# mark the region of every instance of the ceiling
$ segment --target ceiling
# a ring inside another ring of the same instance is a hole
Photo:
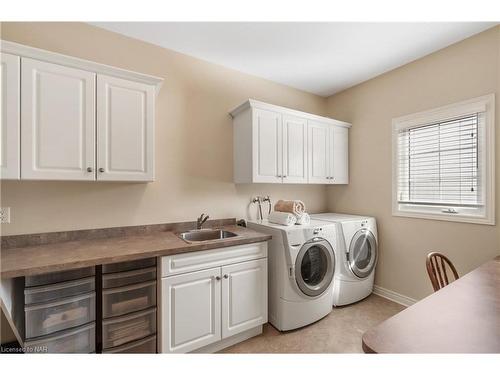
[[[350,22],[310,23],[276,22],[270,23],[252,22],[232,23],[210,22],[96,22],[92,25],[103,28],[205,60],[217,64],[322,96],[328,96],[424,56],[493,26],[497,23],[479,22],[395,23],[360,23]]]

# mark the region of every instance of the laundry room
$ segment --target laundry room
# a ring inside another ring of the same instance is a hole
[[[158,19],[162,11],[136,18],[89,8],[88,16],[51,18],[0,16],[1,108],[0,151],[0,299],[1,303],[0,344],[2,363],[27,358],[73,358],[91,363],[122,358],[136,365],[152,361],[218,361],[260,359],[296,358],[305,361],[324,353],[347,363],[355,357],[366,363],[403,357],[365,354],[465,354],[491,353],[500,366],[500,230],[498,224],[499,170],[500,15],[490,11],[484,18],[428,20],[426,12],[417,19],[361,19],[329,20],[312,18],[270,19],[258,12],[252,19],[216,15],[211,19]]]

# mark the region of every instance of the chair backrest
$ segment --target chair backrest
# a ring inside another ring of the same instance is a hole
[[[440,253],[436,252],[432,252],[427,255],[426,266],[434,291],[437,291],[451,282],[459,278],[457,271],[452,262],[444,255]],[[453,274],[454,280],[449,280],[447,272],[447,268],[449,268]]]

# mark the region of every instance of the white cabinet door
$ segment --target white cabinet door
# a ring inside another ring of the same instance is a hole
[[[308,164],[307,157],[307,120],[303,119],[303,118],[284,115],[283,120],[283,183],[307,183],[308,178],[307,169]]]
[[[266,258],[222,267],[222,338],[226,338],[254,327],[259,326],[267,322],[267,258]]]
[[[329,181],[333,184],[348,184],[348,128],[338,126],[334,126],[330,129],[331,133],[331,169],[330,176],[332,177]]]
[[[308,121],[308,156],[309,166],[308,164],[309,183],[318,183],[325,184],[330,183],[330,145],[331,143],[329,129],[330,131],[330,125],[313,121]]]
[[[0,58],[1,67],[0,74],[1,121],[0,128],[0,179],[20,179],[20,79],[20,58],[17,56],[1,53]]]
[[[182,353],[189,352],[220,340],[221,336],[221,267],[164,278],[162,282],[161,312],[162,316],[162,353]]]
[[[271,111],[256,109],[253,114],[253,119],[254,123],[253,130],[253,182],[260,183],[271,183],[282,182],[282,161],[283,157],[282,140],[282,123],[280,114]],[[238,148],[238,145],[233,146]]]
[[[50,180],[95,180],[95,74],[90,72],[26,58],[22,58],[21,77],[21,179]]]
[[[155,94],[153,85],[145,84],[102,75],[97,76],[97,170],[97,179],[112,181],[154,181],[154,117],[155,113],[154,106]]]

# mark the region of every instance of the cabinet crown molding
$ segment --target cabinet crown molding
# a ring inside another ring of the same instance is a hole
[[[229,112],[230,116],[233,118],[246,109],[250,108],[254,108],[273,111],[278,112],[282,114],[286,114],[320,122],[348,128],[352,126],[351,124],[346,122],[330,118],[296,110],[289,108],[275,105],[263,102],[253,99],[249,99]]]
[[[38,60],[46,62],[53,63],[73,68],[76,68],[92,72],[116,77],[152,85],[155,86],[156,93],[158,93],[163,83],[163,78],[136,72],[112,66],[54,52],[36,48],[13,42],[0,39],[0,52],[16,55],[22,57],[32,58]]]

